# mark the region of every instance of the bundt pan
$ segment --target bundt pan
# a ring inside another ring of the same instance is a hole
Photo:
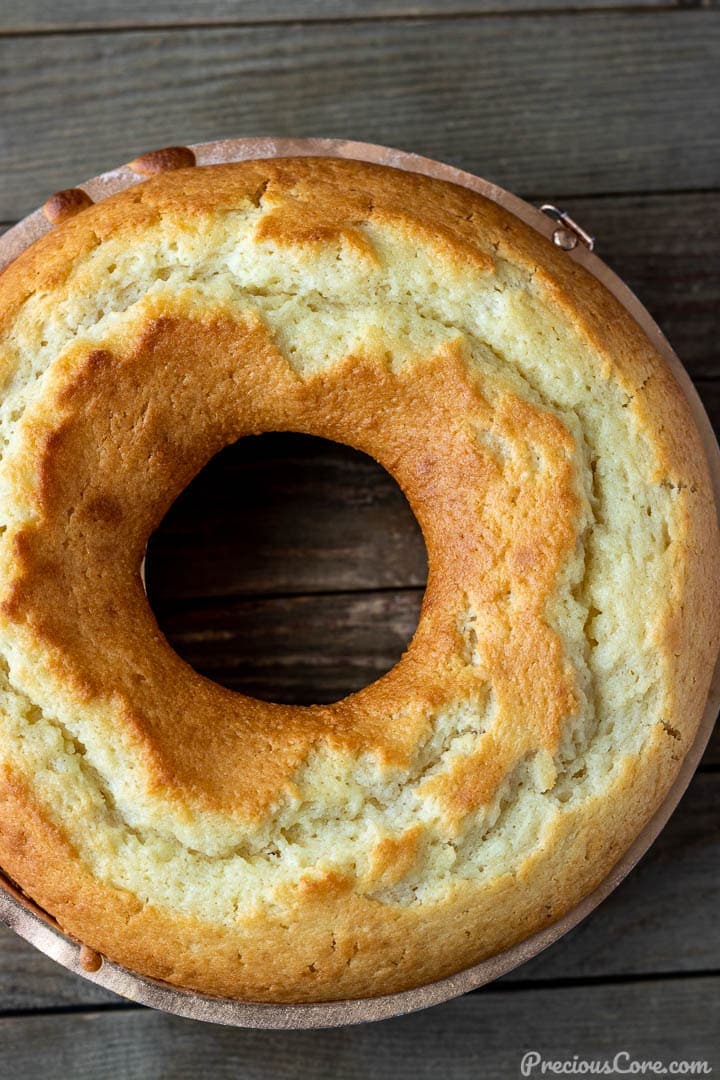
[[[392,1017],[437,1004],[484,985],[523,964],[572,929],[607,897],[642,857],[663,828],[688,785],[709,738],[720,703],[720,668],[717,664],[696,740],[685,756],[666,799],[604,881],[577,906],[549,926],[511,948],[457,974],[423,986],[385,996],[301,1004],[270,1004],[209,997],[135,974],[65,935],[54,920],[0,873],[0,919],[27,941],[69,970],[128,999],[188,1018],[249,1028],[297,1029],[331,1027]],[[566,257],[580,264],[613,294],[666,360],[682,390],[702,438],[711,473],[716,503],[720,494],[720,451],[709,421],[690,378],[652,318],[631,291],[592,253],[593,239],[562,211],[549,205],[538,209],[484,180],[444,164],[401,151],[363,143],[320,139],[272,139],[244,138],[158,151],[86,182],[83,187],[53,196],[46,204],[0,238],[0,270],[50,228],[82,208],[167,169],[247,160],[304,156],[345,158],[384,165],[461,185],[490,199],[560,248]]]

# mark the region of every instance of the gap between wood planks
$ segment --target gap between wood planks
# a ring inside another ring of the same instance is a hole
[[[653,972],[638,974],[578,977],[508,981],[501,979],[467,992],[463,997],[481,995],[512,995],[551,990],[629,986],[647,983],[679,981],[687,982],[702,979],[720,979],[720,970]],[[36,1009],[0,1010],[0,1020],[21,1019],[42,1016],[68,1016],[99,1013],[146,1011],[150,1007],[119,997],[117,1001],[91,1003],[72,1005],[47,1006]]]
[[[315,4],[295,5],[293,10],[264,2],[247,6],[258,12],[248,11],[241,17],[219,14],[215,17],[177,17],[185,5],[177,2],[168,18],[158,17],[157,8],[150,15],[145,3],[132,18],[127,18],[128,4],[124,4],[125,18],[113,17],[114,4],[106,5],[111,10],[104,19],[96,19],[60,20],[47,19],[43,24],[40,14],[32,21],[33,3],[25,3],[25,21],[5,26],[0,22],[0,36],[43,36],[138,32],[227,29],[241,29],[245,27],[278,27],[298,25],[345,25],[375,23],[409,23],[443,22],[459,19],[578,16],[610,13],[640,14],[694,10],[710,11],[716,4],[707,0],[593,0],[575,2],[534,0],[481,0],[477,3],[439,5],[415,3],[387,5],[385,10],[375,4],[365,4],[365,11],[357,10],[358,5],[351,3],[335,5],[338,10],[330,14],[317,13]],[[278,14],[272,14],[271,7],[275,7]],[[226,5],[218,3],[219,10]]]

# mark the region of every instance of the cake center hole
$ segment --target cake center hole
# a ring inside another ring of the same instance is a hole
[[[159,625],[176,652],[203,675],[231,689],[269,701],[303,704],[334,702],[374,681],[398,662],[417,626],[426,574],[426,552],[420,529],[403,493],[389,474],[369,456],[329,440],[298,434],[269,434],[244,438],[215,456],[178,498],[149,542],[146,563],[146,591]]]

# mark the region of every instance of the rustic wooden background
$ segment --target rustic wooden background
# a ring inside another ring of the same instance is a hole
[[[475,171],[529,198],[557,201],[598,237],[598,250],[633,286],[666,331],[694,378],[712,416],[720,423],[720,11],[715,4],[653,0],[365,0],[106,0],[0,0],[0,221],[7,227],[51,193],[158,146],[245,134],[344,136],[401,146]],[[553,948],[493,986],[423,1014],[359,1029],[278,1035],[214,1028],[138,1008],[71,975],[0,928],[0,1068],[3,1075],[27,1078],[434,1078],[517,1077],[523,1049],[536,1049],[549,1058],[605,1058],[625,1049],[639,1059],[707,1059],[720,1068],[719,799],[720,740],[716,738],[673,821],[637,870],[595,914]],[[264,436],[224,452],[177,503],[151,546],[149,576],[152,600],[171,641],[198,668],[228,685],[290,701],[331,700],[379,675],[398,657],[415,626],[424,579],[424,549],[411,515],[395,485],[368,459],[340,447],[297,436]]]

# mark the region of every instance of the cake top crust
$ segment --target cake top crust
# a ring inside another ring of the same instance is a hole
[[[717,519],[702,447],[682,392],[640,329],[599,282],[527,226],[476,193],[418,175],[352,161],[294,158],[182,169],[152,178],[79,213],[36,242],[0,275],[0,582],[0,864],[62,927],[102,953],[140,972],[207,992],[260,1000],[314,1000],[380,994],[430,981],[499,951],[563,913],[600,882],[662,800],[699,724],[719,643]],[[422,526],[430,571],[419,626],[403,658],[385,677],[336,704],[301,707],[260,702],[211,684],[178,658],[160,633],[141,586],[140,567],[148,538],[178,494],[215,452],[247,434],[292,430],[322,436],[368,452],[396,478]]]

